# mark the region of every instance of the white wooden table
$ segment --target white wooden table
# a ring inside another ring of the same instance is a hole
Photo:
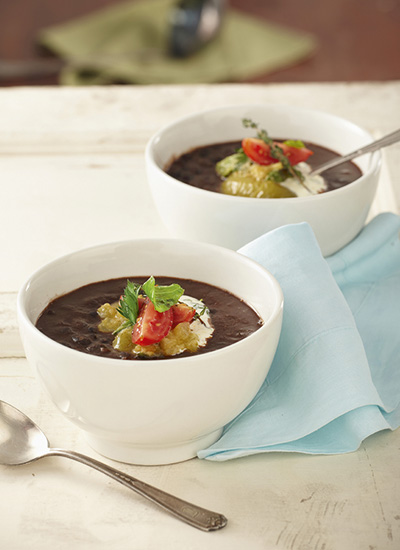
[[[379,84],[220,85],[214,86],[123,87],[72,89],[48,88],[10,88],[0,90],[0,212],[1,258],[0,281],[0,398],[27,412],[44,430],[53,446],[70,448],[96,457],[78,430],[62,417],[44,394],[25,360],[18,334],[15,302],[18,288],[32,271],[55,257],[88,245],[134,237],[165,236],[165,231],[155,211],[146,183],[143,153],[146,141],[161,125],[177,117],[214,106],[248,102],[293,103],[325,110],[352,120],[379,136],[400,127],[400,81]],[[223,513],[230,519],[227,527],[219,532],[203,533],[184,524],[108,478],[77,463],[59,458],[48,458],[33,464],[13,468],[0,466],[0,548],[6,550],[104,549],[177,550],[267,550],[272,549],[303,550],[383,550],[400,548],[400,431],[379,433],[366,440],[357,452],[340,456],[311,456],[279,453],[260,455],[222,463],[197,460],[161,467],[116,466],[122,470],[188,500]],[[400,147],[396,145],[384,151],[384,165],[379,189],[370,217],[381,211],[400,212]]]

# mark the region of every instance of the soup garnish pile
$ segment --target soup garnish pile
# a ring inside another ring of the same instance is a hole
[[[264,129],[258,129],[258,125],[249,119],[243,119],[243,126],[256,129],[256,137],[248,137],[239,142],[229,142],[200,147],[184,154],[174,160],[166,170],[168,174],[185,183],[211,191],[230,195],[253,198],[284,198],[308,196],[330,191],[354,181],[362,175],[360,170],[354,163],[350,162],[324,172],[323,176],[311,174],[313,166],[321,164],[340,155],[321,146],[299,140],[273,140]]]
[[[114,304],[104,303],[97,311],[102,320],[98,327],[101,332],[114,333],[113,347],[118,350],[148,357],[160,356],[164,357],[177,355],[185,351],[196,352],[200,346],[204,346],[213,333],[213,328],[210,321],[209,310],[202,302],[191,297],[183,296],[184,290],[179,284],[175,283],[168,285],[157,285],[153,276],[142,284],[128,281],[125,290],[118,303]]]

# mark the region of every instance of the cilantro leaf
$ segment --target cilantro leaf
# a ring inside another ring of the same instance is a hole
[[[124,291],[124,294],[120,300],[118,309],[116,310],[127,320],[114,332],[117,333],[135,324],[138,316],[139,311],[138,298],[140,292],[141,284],[133,283],[128,280],[127,285]]]
[[[283,142],[285,143],[283,144],[296,148],[300,148],[300,149],[305,147],[304,143],[300,140],[287,140]]]
[[[181,286],[177,284],[173,284],[166,286],[162,286],[156,285],[154,277],[152,275],[142,286],[143,291],[153,304],[156,311],[161,312],[167,311],[171,307],[177,303],[184,291]]]

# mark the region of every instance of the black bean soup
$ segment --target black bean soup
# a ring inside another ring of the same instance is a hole
[[[148,277],[128,277],[98,282],[84,286],[55,299],[47,306],[38,319],[36,325],[39,330],[50,338],[68,347],[85,353],[113,358],[141,360],[131,354],[114,349],[112,345],[114,335],[99,332],[97,328],[101,320],[96,311],[102,304],[116,302],[123,293],[127,280],[143,283]],[[168,278],[156,276],[157,284],[166,285],[177,283],[181,285],[187,295],[204,301],[210,311],[211,320],[215,330],[205,347],[200,348],[196,353],[205,353],[224,347],[243,339],[261,327],[262,321],[253,309],[240,299],[226,291],[208,284],[196,281],[176,278],[172,280]],[[179,357],[191,354],[184,351]]]
[[[216,163],[228,156],[236,152],[241,146],[241,142],[236,141],[209,145],[197,148],[190,151],[173,160],[171,164],[165,168],[167,173],[176,179],[192,186],[215,192],[221,192],[221,179],[216,172],[215,167]],[[359,178],[363,173],[353,162],[349,161],[335,168],[325,171],[323,175],[327,185],[327,191],[334,190],[350,183]],[[305,146],[313,151],[314,154],[306,161],[312,168],[320,165],[332,159],[341,156],[336,153],[324,147],[310,143],[304,142]]]

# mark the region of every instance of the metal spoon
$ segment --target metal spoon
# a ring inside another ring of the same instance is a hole
[[[312,171],[310,175],[316,175],[321,173],[329,169],[351,160],[364,154],[373,152],[378,150],[382,148],[395,143],[400,140],[400,129],[399,129],[367,145],[360,148],[345,156],[339,157],[329,161],[314,169]]]
[[[190,525],[204,531],[209,531],[221,529],[227,524],[227,519],[222,515],[197,506],[169,494],[130,476],[92,458],[75,452],[56,448],[49,448],[49,443],[45,435],[37,425],[22,412],[9,404],[0,400],[0,465],[19,465],[28,463],[47,456],[62,456],[87,465],[105,474],[155,503]]]

